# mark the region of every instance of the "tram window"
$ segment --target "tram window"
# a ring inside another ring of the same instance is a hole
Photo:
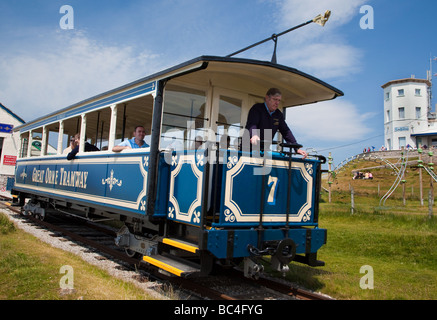
[[[126,139],[130,139],[133,137],[133,133],[136,127],[141,125],[145,128],[146,134],[144,139],[149,146],[151,143],[151,130],[152,118],[154,101],[152,95],[148,95],[143,97],[132,100],[117,106],[117,118],[116,129],[115,146]],[[105,150],[108,144],[103,141],[101,150]],[[109,132],[110,122],[107,123],[109,125],[105,126],[109,138]]]
[[[206,109],[206,96],[204,91],[172,85],[166,87],[164,98],[164,105],[161,136],[161,148],[172,148],[176,150],[187,149],[194,149],[196,146],[196,136],[198,141],[203,141],[205,134],[205,125],[208,120],[209,116]]]
[[[56,155],[57,153],[58,142],[59,130],[59,124],[58,123],[54,124],[53,124],[46,127],[46,135],[47,133],[46,140],[47,138],[46,143],[45,155]]]
[[[29,140],[29,132],[24,132],[26,133],[21,133],[20,138],[21,136],[21,147],[19,157],[21,158],[23,158],[27,157],[28,146]]]
[[[42,139],[42,129],[37,129],[40,130],[41,130],[41,132],[37,132],[33,131],[32,134],[32,141],[31,152],[30,156],[33,157],[39,156],[41,155]]]
[[[240,135],[241,128],[241,118],[242,100],[234,98],[221,95],[219,103],[219,111],[217,123],[217,141],[221,148],[225,149],[230,148],[238,148],[238,139]]]
[[[95,146],[101,150],[104,150],[108,143],[110,120],[110,116],[111,112],[109,107],[104,109],[95,111],[86,114],[86,118],[85,141]],[[81,127],[82,119],[80,115],[75,117],[64,120],[64,133],[62,139],[62,154],[67,154],[71,151],[70,144],[75,135],[81,133]],[[59,132],[57,136],[59,136]]]
[[[86,123],[87,123],[86,128],[85,138],[87,142],[95,146],[100,150],[107,150],[108,143],[109,137],[109,130],[111,118],[111,110],[109,107],[103,109],[91,112],[87,114]]]
[[[74,134],[80,133],[81,127],[81,119],[80,115],[75,117],[64,120],[64,133],[62,143],[62,154],[67,154],[71,151],[70,144],[71,139],[76,135]]]

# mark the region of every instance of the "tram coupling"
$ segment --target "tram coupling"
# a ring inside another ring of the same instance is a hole
[[[115,243],[118,247],[125,249],[127,256],[149,255],[157,253],[157,241],[154,241],[154,239],[147,238],[137,235],[132,234],[127,226],[123,226],[116,234]]]
[[[259,249],[252,245],[249,244],[247,248],[251,255],[251,257],[247,258],[244,263],[245,276],[249,277],[253,277],[257,278],[259,273],[263,271],[263,266],[254,262],[260,257],[266,255],[271,255],[271,265],[274,270],[279,271],[284,273],[289,271],[288,264],[293,261],[296,255],[296,244],[291,238],[286,238],[279,241],[267,241],[263,243],[263,248]]]

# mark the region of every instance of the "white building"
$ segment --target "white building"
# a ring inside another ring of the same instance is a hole
[[[430,80],[416,79],[413,75],[411,78],[391,81],[383,85],[384,93],[384,136],[385,145],[388,150],[398,150],[409,145],[412,147],[437,146],[437,125],[435,113],[432,113],[430,100],[431,84]]]
[[[17,154],[19,145],[19,135],[17,134],[13,135],[12,130],[15,127],[23,124],[25,121],[12,112],[12,111],[0,103],[0,190],[6,187],[7,176],[8,177],[14,176],[15,167],[15,163],[17,158]]]

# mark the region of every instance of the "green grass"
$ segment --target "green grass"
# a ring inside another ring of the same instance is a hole
[[[437,241],[437,225],[435,216],[431,219],[425,214],[411,214],[399,213],[402,209],[402,200],[393,208],[379,208],[379,198],[366,196],[357,203],[362,202],[352,216],[350,209],[350,197],[344,196],[342,201],[340,196],[332,203],[321,203],[320,209],[319,227],[328,229],[328,237],[327,244],[322,247],[318,255],[318,259],[325,261],[327,266],[316,268],[312,268],[295,263],[291,263],[291,271],[287,278],[313,290],[320,291],[339,299],[384,299],[415,299],[424,300],[437,298],[437,250],[435,245]],[[369,275],[367,270],[360,273],[362,266],[370,266],[373,270],[373,289],[362,289],[360,285],[361,278]]]
[[[313,290],[328,294],[338,299],[375,300],[426,300],[437,299],[437,210],[434,206],[433,218],[429,218],[427,200],[422,207],[417,196],[409,196],[405,206],[399,189],[387,201],[385,206],[379,206],[380,198],[390,186],[394,178],[385,172],[377,172],[374,181],[352,181],[348,173],[338,179],[332,194],[332,202],[328,204],[325,192],[320,205],[319,226],[328,230],[327,244],[319,250],[318,259],[325,261],[326,266],[315,268],[292,262],[286,278]],[[14,227],[7,219],[0,214],[0,299],[75,299],[79,297],[86,299],[148,299],[144,295],[120,281],[115,280],[100,270],[86,264],[78,258],[61,251],[50,248]],[[59,291],[59,268],[63,265],[73,265],[75,272],[75,293],[68,296],[60,296]],[[359,285],[363,278],[370,275],[366,272],[360,273],[362,266],[370,266],[373,270],[374,289],[364,289]],[[355,189],[355,214],[351,213],[350,183]],[[378,183],[381,190],[379,197],[377,191]],[[414,177],[410,177],[411,184],[415,182]]]
[[[5,215],[0,213],[0,234],[7,234],[13,231],[15,231],[15,227],[13,223],[9,221],[9,220]]]
[[[338,299],[355,299],[359,300],[416,299],[422,300],[437,299],[437,250],[435,246],[437,242],[437,225],[436,218],[429,219],[426,213],[420,214],[416,213],[412,214],[399,213],[401,205],[379,209],[378,197],[358,197],[359,206],[352,216],[350,212],[350,204],[347,196],[338,196],[335,202],[330,203],[324,202],[320,205],[320,227],[328,229],[328,241],[319,251],[318,258],[327,264],[323,267],[313,268],[297,263],[290,263],[290,272],[286,274],[286,278],[313,290],[322,292]],[[43,300],[76,299],[151,299],[140,290],[114,278],[98,268],[89,265],[74,255],[52,248],[31,236],[19,230],[0,213],[0,300],[38,299]],[[59,272],[62,265],[71,265],[74,270],[74,292],[66,295],[61,294],[59,283],[62,276]],[[364,289],[360,288],[360,281],[368,272],[360,273],[362,266],[371,266],[373,270],[374,289]],[[417,204],[411,203],[412,208]]]
[[[77,299],[92,300],[149,300],[153,298],[133,285],[115,278],[104,271],[83,261],[77,256],[52,247],[15,227],[4,214],[0,213],[0,300],[73,300]],[[65,273],[60,273],[60,268],[65,265],[72,266],[74,287],[71,291],[61,290],[60,282]]]
[[[396,177],[391,169],[372,169],[374,180],[353,179],[351,169],[370,167],[376,165],[372,162],[357,161],[339,173],[331,186],[331,203],[328,203],[328,195],[324,192],[320,206],[319,226],[328,230],[327,244],[319,251],[318,258],[326,262],[326,267],[314,268],[292,264],[292,273],[290,278],[312,289],[320,291],[339,299],[403,299],[407,300],[414,299],[424,300],[437,299],[437,209],[433,207],[433,217],[428,216],[428,191],[432,190],[429,176],[423,172],[423,206],[419,199],[420,181],[418,168],[408,167],[404,179],[408,182],[404,185],[400,184],[384,205],[380,205],[381,198],[394,184]],[[362,266],[371,266],[373,270],[374,289],[364,289],[360,288],[360,281],[367,273],[359,273]],[[354,191],[354,211],[351,215],[351,187]],[[324,180],[325,189],[330,187]]]

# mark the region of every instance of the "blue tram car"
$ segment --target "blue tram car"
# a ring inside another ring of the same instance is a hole
[[[215,262],[230,265],[244,261],[245,276],[256,277],[262,269],[259,258],[270,255],[273,269],[285,271],[293,260],[313,266],[324,265],[317,258],[318,249],[326,243],[327,231],[318,227],[318,206],[321,183],[321,167],[325,160],[322,156],[296,157],[288,145],[278,144],[258,152],[241,148],[244,125],[251,105],[262,101],[268,88],[276,87],[282,90],[282,109],[332,99],[342,95],[341,91],[314,77],[292,68],[270,62],[228,57],[202,56],[83,101],[15,128],[15,134],[20,134],[21,146],[16,166],[15,184],[12,191],[16,204],[22,206],[23,213],[36,215],[42,219],[52,212],[60,212],[95,221],[110,219],[121,221],[123,225],[114,241],[131,256],[142,256],[143,262],[180,277],[209,274]],[[129,138],[137,125],[145,126],[148,147],[115,152],[111,149],[120,142]],[[73,160],[66,160],[70,138],[78,133],[80,138],[79,152]],[[93,144],[99,151],[85,152],[85,142]]]

